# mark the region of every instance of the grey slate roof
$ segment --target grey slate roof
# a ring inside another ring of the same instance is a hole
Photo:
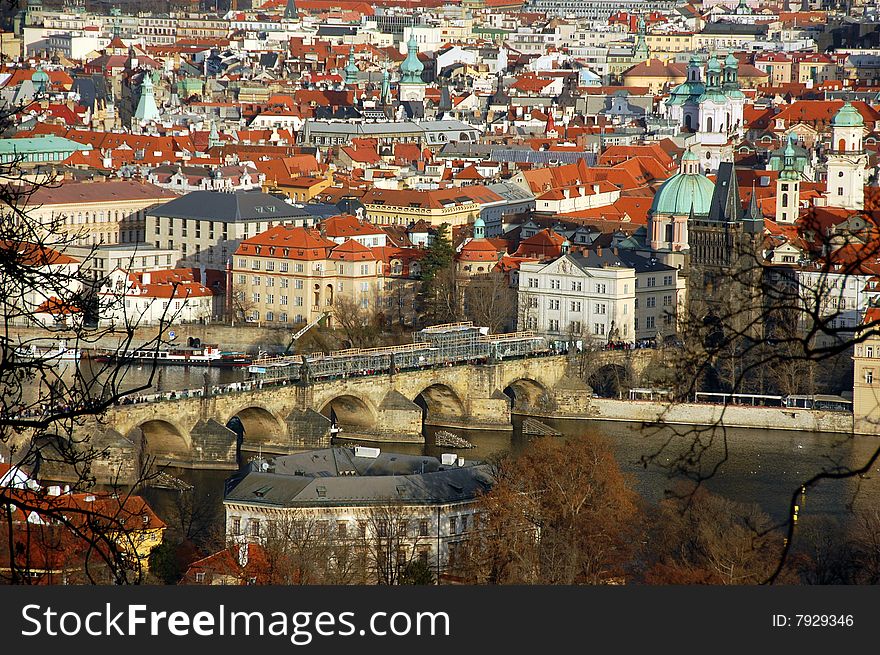
[[[741,204],[735,167],[732,162],[721,162],[718,169],[714,191],[712,196],[708,218],[709,221],[724,222],[736,222],[741,220],[743,209]]]
[[[305,211],[271,195],[260,192],[244,192],[194,191],[148,211],[146,215],[175,218],[201,219],[225,222],[233,222],[251,220],[275,220],[289,218],[301,218],[310,216]]]
[[[491,487],[492,479],[488,466],[468,462],[463,466],[445,466],[435,457],[382,452],[377,458],[356,457],[352,448],[334,447],[293,455],[277,457],[269,461],[268,470],[261,470],[259,462],[253,462],[250,470],[239,474],[239,482],[230,479],[225,497],[226,502],[285,507],[327,505],[366,505],[396,503],[419,504],[444,504],[471,500]]]

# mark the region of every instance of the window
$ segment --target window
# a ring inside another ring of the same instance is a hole
[[[569,329],[570,333],[575,334],[581,334],[582,325],[580,321],[572,321],[569,325]]]
[[[550,282],[550,288],[553,289],[561,289],[561,281],[558,279],[551,279]]]
[[[646,299],[646,308],[652,308],[656,306],[656,297],[652,296]]]
[[[572,281],[571,286],[572,291],[582,291],[582,282],[578,281]]]
[[[663,282],[664,286],[669,286],[673,284],[673,277],[674,276],[670,275],[668,276],[664,276],[664,278]]]
[[[283,323],[287,323],[288,321],[288,314],[285,312],[283,312],[279,314],[279,321]]]
[[[595,323],[594,326],[594,334],[599,335],[604,335],[605,331],[605,325],[600,323]]]
[[[265,265],[265,270],[268,271],[274,271],[274,262],[272,261],[267,261]]]
[[[387,521],[381,520],[377,522],[376,530],[379,537],[388,537],[388,530]]]
[[[468,515],[464,515],[460,517],[461,519],[460,531],[465,533],[468,529]]]
[[[261,276],[252,276],[252,282],[253,286],[260,286],[261,284]]]
[[[528,287],[531,288],[537,288],[538,286],[538,279],[536,278],[531,278],[531,277],[527,279],[528,281]]]
[[[303,289],[303,280],[298,279],[296,280],[295,281],[295,286],[294,284],[295,289]]]
[[[280,298],[280,304],[283,305],[287,305],[288,303],[288,296],[284,295],[281,295]]]
[[[873,357],[873,350],[874,350],[872,346],[868,346],[867,348],[866,346],[866,356],[870,358]]]
[[[347,538],[347,523],[344,521],[338,521],[337,524],[337,534],[338,538],[343,540]]]
[[[664,295],[663,298],[663,306],[668,306],[672,304],[672,295]]]
[[[557,299],[550,299],[548,302],[548,309],[553,310],[559,310],[560,306],[560,301]]]
[[[237,280],[239,285],[240,284],[244,284],[246,283],[247,275],[243,275],[239,274]]]
[[[597,284],[596,287],[596,293],[605,294],[606,292],[606,284]]]
[[[300,272],[300,273],[304,271],[304,264],[302,263],[296,263],[295,266],[295,272]]]
[[[253,293],[252,298],[252,302],[257,303],[261,302],[260,301],[260,293]]]
[[[403,520],[398,522],[397,527],[397,536],[404,537],[408,537],[408,521]]]
[[[275,279],[272,277],[267,276],[266,279],[266,286],[269,287],[274,287],[275,283]]]
[[[266,297],[266,303],[269,304],[274,304],[274,294],[267,294]]]
[[[554,332],[558,332],[559,330],[559,321],[554,319],[552,319],[548,321],[548,327],[549,331]]]
[[[241,535],[241,517],[233,517],[231,521],[231,533],[234,535]]]
[[[654,277],[649,277],[647,281],[647,285],[648,287],[652,287],[656,286],[656,278]]]
[[[597,303],[599,304],[595,304],[595,313],[599,315],[603,315],[606,314],[606,304],[602,303]]]
[[[361,275],[367,275],[369,272],[369,265],[367,264],[362,264],[361,267]]]
[[[864,375],[866,384],[873,384],[873,369],[866,369]]]
[[[653,329],[655,326],[655,317],[653,316],[649,316],[647,317],[646,318],[646,329]]]
[[[205,580],[205,572],[197,572],[195,575],[195,581],[198,583],[203,583]]]
[[[575,312],[579,312],[582,310],[582,306],[581,302],[577,301],[571,301],[570,304],[570,311]]]
[[[288,267],[290,265],[286,262],[281,262],[279,266],[280,273],[281,272],[288,272]]]
[[[260,519],[250,519],[250,532],[252,537],[260,537]]]
[[[457,517],[453,516],[449,517],[449,533],[452,534],[456,534],[457,522]]]
[[[419,520],[419,536],[428,536],[429,525],[427,520]]]
[[[272,311],[268,311],[266,315],[266,320],[269,321],[273,321],[274,319],[274,314]]]

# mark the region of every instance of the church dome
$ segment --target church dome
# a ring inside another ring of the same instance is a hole
[[[726,56],[725,62],[725,67],[730,68],[734,68],[739,66],[739,62],[737,58],[731,53]]]
[[[421,76],[424,69],[424,64],[418,59],[418,46],[414,35],[411,35],[407,45],[408,49],[408,53],[406,59],[401,63],[400,67],[402,82],[417,83],[422,81]]]
[[[662,214],[676,216],[688,216],[692,212],[697,216],[708,216],[715,185],[706,176],[696,172],[683,172],[675,175],[666,180],[655,195],[650,211],[652,215]],[[697,160],[696,156],[689,152],[683,158],[683,162]]]
[[[834,117],[832,121],[832,126],[837,127],[859,127],[864,126],[864,122],[863,118],[857,109],[848,101],[841,107],[841,108]]]

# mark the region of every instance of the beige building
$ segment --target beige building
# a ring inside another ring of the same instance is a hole
[[[444,223],[454,227],[474,222],[485,204],[501,202],[503,198],[484,186],[473,185],[468,187],[433,190],[396,190],[375,188],[369,191],[361,198],[370,221],[376,224],[395,225],[408,225],[422,220],[435,227]]]
[[[351,238],[340,245],[322,235],[317,229],[280,225],[241,242],[233,259],[233,290],[231,311],[235,317],[263,324],[288,324],[307,323],[327,313],[329,324],[334,324],[333,309],[338,299],[344,297],[353,301],[362,309],[370,311],[379,309],[382,267],[371,249]]]
[[[853,410],[854,432],[864,434],[880,434],[880,332],[877,327],[880,316],[880,308],[868,308],[862,326],[869,326],[870,335],[862,342],[854,346]]]
[[[40,188],[28,199],[27,207],[32,217],[75,244],[83,246],[90,245],[144,242],[145,232],[145,218],[148,210],[177,196],[173,193],[152,184],[125,180],[107,180],[109,181],[65,182]]]

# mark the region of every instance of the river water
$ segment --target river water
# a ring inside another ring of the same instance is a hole
[[[730,429],[716,436],[718,444],[707,451],[704,460],[707,465],[714,464],[721,456],[726,437],[727,458],[715,475],[705,482],[709,490],[737,501],[757,504],[776,521],[785,520],[791,495],[811,476],[834,465],[861,466],[880,444],[880,439],[872,437],[742,429]],[[635,489],[650,503],[659,501],[676,482],[658,465],[642,466],[641,458],[657,449],[670,435],[669,429],[658,431],[633,423],[567,420],[546,420],[568,439],[577,439],[587,435],[597,436],[610,444],[622,469]],[[853,517],[850,504],[856,511],[880,505],[880,467],[875,466],[870,474],[861,480],[822,481],[801,499],[801,522],[809,518],[831,518],[845,527]],[[455,451],[469,459],[481,459],[500,452],[521,452],[532,437],[521,434],[518,420],[516,430],[509,432],[455,430],[475,445],[475,449]],[[196,471],[177,469],[168,472],[194,485],[199,505],[211,508],[212,519],[221,527],[223,482],[230,474],[225,471]],[[451,450],[432,446],[435,429],[427,427],[429,444],[395,443],[370,444],[386,450],[414,454],[438,455]],[[175,491],[149,490],[146,494],[161,515],[175,512]],[[669,453],[681,447],[690,436],[675,437]],[[340,439],[342,446],[352,444]]]
[[[789,498],[810,476],[838,465],[854,467],[862,465],[880,445],[880,438],[875,437],[750,429],[728,429],[714,433],[714,444],[704,455],[704,464],[710,466],[722,458],[726,447],[726,459],[713,477],[705,482],[709,490],[734,500],[757,504],[774,519],[781,520],[787,515]],[[570,440],[590,435],[608,441],[623,471],[630,476],[632,486],[650,502],[658,502],[675,483],[659,465],[642,466],[641,458],[657,450],[670,436],[671,430],[647,429],[636,423],[566,420],[544,420]],[[864,478],[839,481],[824,481],[809,491],[804,499],[801,516],[827,516],[846,523],[851,502],[856,510],[880,507],[880,465],[876,465]],[[157,369],[153,390],[192,389],[204,386],[206,372],[209,384],[222,384],[247,379],[246,369],[222,369],[195,367],[165,367]],[[512,432],[453,430],[476,445],[474,449],[456,451],[468,459],[482,459],[500,452],[519,452],[528,444],[530,437],[523,435],[518,418]],[[214,508],[215,520],[222,516],[223,481],[229,476],[229,471],[197,471],[168,469],[170,473],[194,485],[197,495]],[[427,444],[397,443],[368,444],[403,453],[438,455],[450,450],[433,446],[435,428],[426,427]],[[665,463],[694,436],[686,427],[676,429],[687,434],[672,439],[669,449],[659,460]],[[149,367],[131,367],[125,378],[125,386],[135,386],[147,380]],[[151,490],[148,494],[160,513],[173,498],[175,491]]]

